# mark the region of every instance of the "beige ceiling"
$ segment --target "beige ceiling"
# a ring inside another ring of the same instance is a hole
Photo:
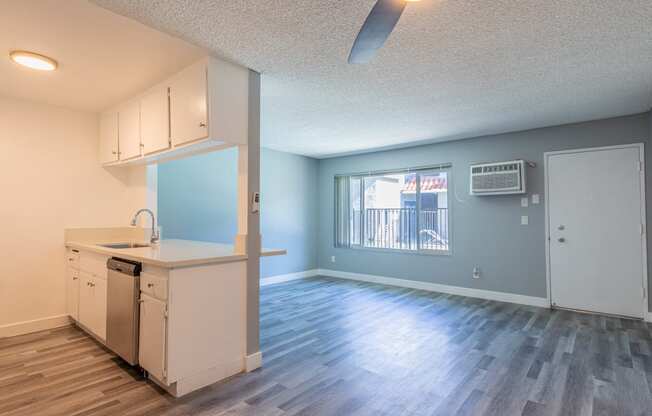
[[[345,63],[350,47],[374,0],[124,0],[92,0],[98,4],[184,38],[263,73],[262,141],[268,147],[316,156],[323,156],[386,146],[403,145],[425,140],[438,141],[589,120],[647,111],[652,103],[652,0],[426,0],[408,5],[397,27],[380,54],[368,65],[352,66]]]
[[[0,95],[16,97],[86,111],[99,111],[132,95],[173,73],[202,56],[202,50],[185,42],[91,4],[84,0],[2,0],[0,4]],[[50,73],[36,71],[21,67],[9,60],[8,53],[14,49],[23,49],[38,52],[55,58],[61,64],[58,70]]]

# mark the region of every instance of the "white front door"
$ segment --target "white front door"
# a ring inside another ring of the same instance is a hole
[[[642,165],[643,155],[642,145],[580,150],[575,152],[550,153],[546,155],[548,226],[550,293],[553,306],[602,313],[642,318],[645,310],[644,279],[645,275],[644,204]]]

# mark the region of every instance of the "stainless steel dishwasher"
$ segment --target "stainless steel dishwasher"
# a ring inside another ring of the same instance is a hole
[[[107,330],[106,339],[107,347],[117,354],[132,366],[138,364],[139,313],[140,275],[142,267],[140,263],[118,258],[112,258],[107,261],[108,274],[107,289]]]

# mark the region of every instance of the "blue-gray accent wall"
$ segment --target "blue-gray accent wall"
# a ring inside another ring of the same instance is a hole
[[[635,115],[562,126],[320,160],[264,149],[261,156],[262,224],[263,246],[288,248],[288,256],[261,259],[262,277],[310,270],[317,268],[375,275],[546,298],[545,227],[543,153],[549,151],[644,142],[646,146],[646,160],[652,160],[652,147],[649,140],[652,129],[652,114]],[[450,204],[451,210],[452,255],[429,255],[333,248],[333,175],[438,164],[452,163]],[[159,168],[158,210],[164,238],[181,238],[231,243],[236,232],[237,155],[234,149],[161,164]],[[535,193],[541,195],[541,204],[522,208],[519,196],[473,197],[468,194],[469,163],[522,159],[537,163],[535,168],[528,168],[528,197]],[[652,169],[646,169],[648,202],[647,210],[652,213]],[[474,266],[481,267],[481,279],[471,279]],[[521,215],[529,215],[529,226],[520,225]],[[652,244],[648,233],[648,257],[652,261]],[[648,261],[649,269],[652,276],[652,262]]]
[[[228,149],[161,164],[158,169],[158,213],[164,239],[174,238],[216,242],[232,244],[237,231],[237,149]],[[287,256],[261,258],[261,277],[265,277],[314,269],[317,267],[317,221],[318,203],[317,184],[318,160],[262,148],[261,159],[261,230],[263,247],[284,248],[288,250]]]
[[[543,153],[549,151],[643,142],[647,144],[650,133],[650,115],[646,114],[449,142],[321,160],[319,167],[320,210],[319,231],[319,267],[326,269],[375,275],[539,297],[547,297],[545,254],[545,207]],[[334,175],[429,165],[452,162],[449,197],[451,208],[452,255],[430,255],[357,249],[335,248],[333,243],[334,191]],[[536,163],[536,168],[528,168],[528,197],[535,193],[541,195],[541,204],[522,208],[520,202],[522,195],[477,197],[469,195],[469,164],[476,162],[504,161],[514,159],[523,159]],[[472,271],[477,265],[482,271],[481,279],[472,279]],[[520,225],[522,215],[529,215],[529,226]],[[648,195],[652,195],[650,185],[648,181]]]

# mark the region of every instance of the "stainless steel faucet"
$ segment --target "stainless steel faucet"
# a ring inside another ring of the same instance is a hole
[[[138,210],[135,214],[131,222],[131,226],[136,226],[138,217],[141,213],[146,212],[151,216],[152,222],[152,232],[151,236],[150,243],[154,244],[158,243],[160,238],[158,230],[154,213],[149,209],[144,208]]]

